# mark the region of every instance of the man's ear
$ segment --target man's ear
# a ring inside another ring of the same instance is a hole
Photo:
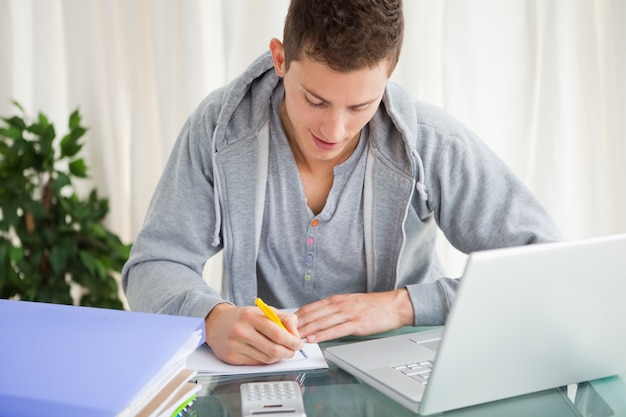
[[[269,46],[271,52],[274,66],[276,72],[279,77],[284,77],[286,70],[285,62],[284,47],[281,41],[276,38],[271,38]]]

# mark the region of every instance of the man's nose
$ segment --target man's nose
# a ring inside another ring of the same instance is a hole
[[[346,132],[344,116],[341,111],[337,111],[329,110],[324,115],[320,129],[321,132],[324,137],[322,139],[329,142],[336,143],[342,141],[345,137]]]

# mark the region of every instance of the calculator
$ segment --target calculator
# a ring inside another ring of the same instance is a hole
[[[299,383],[296,381],[268,381],[266,382],[256,382],[242,383],[240,386],[242,413],[242,417],[306,417]]]

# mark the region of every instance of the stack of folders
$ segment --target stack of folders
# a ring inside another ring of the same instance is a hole
[[[196,373],[186,367],[187,356],[204,342],[204,320],[196,318],[20,301],[0,300],[0,416],[29,417],[39,416],[128,417],[135,416],[148,417],[175,416],[191,404],[201,387],[191,381]]]

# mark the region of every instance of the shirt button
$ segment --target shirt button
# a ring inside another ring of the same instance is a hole
[[[307,240],[307,244],[309,245],[313,245],[314,243],[314,239],[312,238],[308,238]]]
[[[319,221],[318,219],[314,219],[311,221],[311,225],[314,226],[314,227],[319,225]]]
[[[310,281],[312,278],[312,276],[308,274],[307,273],[304,277],[305,281]]]
[[[308,264],[312,263],[313,259],[313,255],[311,254],[307,254],[306,258],[307,264]]]

